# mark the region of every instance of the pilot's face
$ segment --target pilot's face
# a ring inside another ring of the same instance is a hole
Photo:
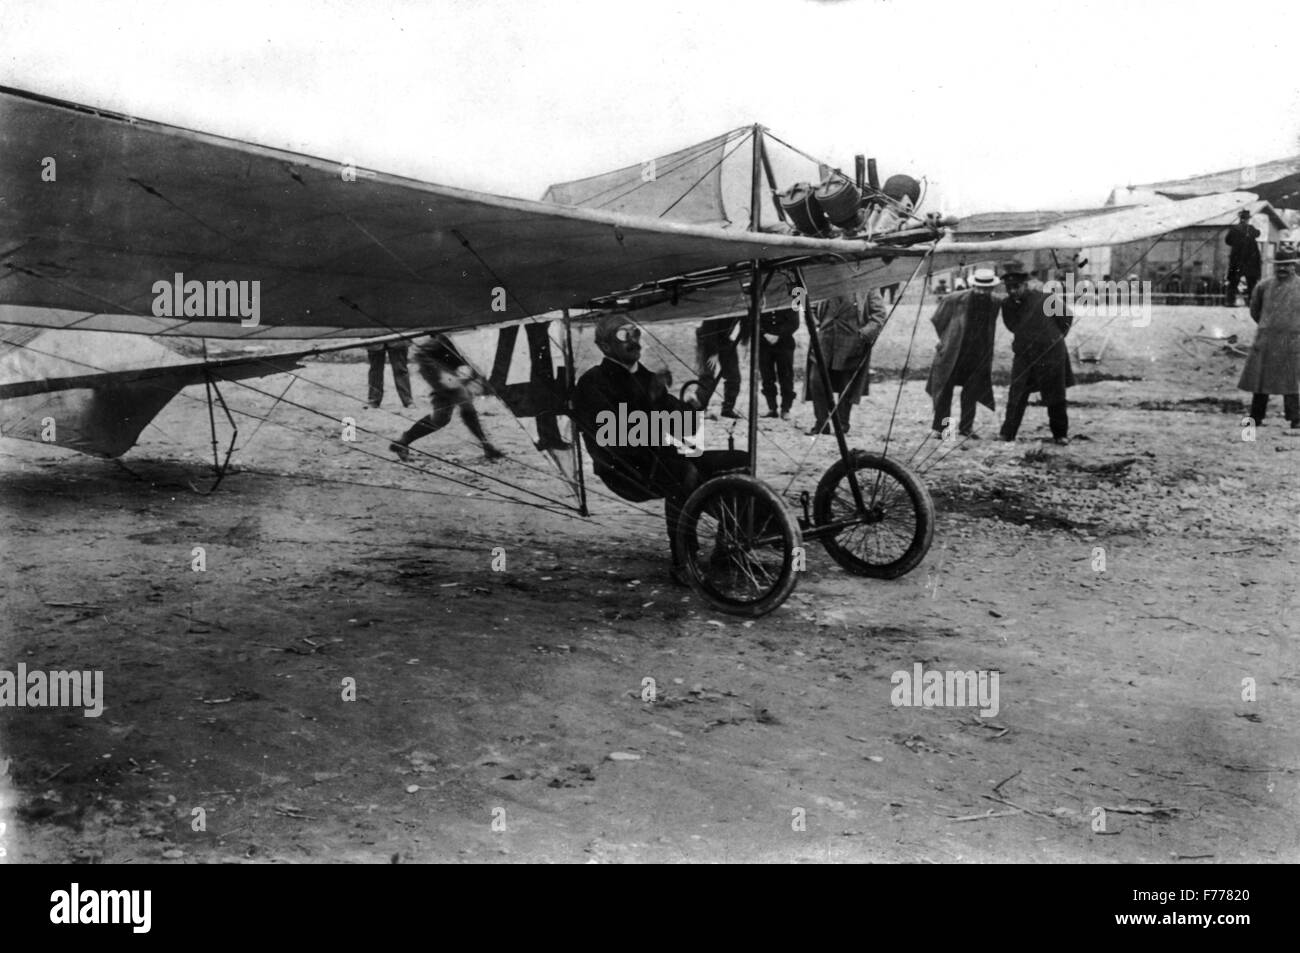
[[[1004,278],[1004,283],[1009,297],[1014,301],[1020,301],[1024,296],[1028,289],[1027,281],[1022,278],[1017,277],[1015,278]]]
[[[630,367],[637,363],[641,355],[641,330],[629,321],[621,325],[607,338],[604,349],[606,355],[625,366]]]
[[[1275,271],[1275,277],[1280,280],[1288,280],[1294,275],[1294,264],[1289,262],[1285,263],[1275,263],[1274,267]]]
[[[992,293],[992,286],[971,285],[971,289],[976,296],[983,297],[989,297]]]

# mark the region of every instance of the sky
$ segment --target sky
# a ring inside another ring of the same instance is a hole
[[[959,215],[989,210],[1098,207],[1115,186],[1211,172],[1300,153],[1300,5],[1290,2],[987,1],[980,3],[874,0],[697,0],[651,3],[640,0],[370,0],[146,1],[117,5],[84,0],[5,0],[0,31],[0,84],[437,183],[537,199],[548,184],[642,161],[742,125],[760,121],[782,139],[850,171],[857,152],[877,157],[882,176],[904,171],[929,181],[927,208]]]

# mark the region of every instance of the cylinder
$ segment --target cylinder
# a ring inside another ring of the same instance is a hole
[[[857,228],[859,224],[859,210],[861,193],[853,181],[838,173],[833,173],[814,190],[814,197],[829,220],[839,228],[847,230]]]
[[[795,184],[778,196],[780,204],[793,225],[800,234],[815,236],[823,235],[829,224],[821,207],[814,198],[814,190],[811,184],[805,182]]]

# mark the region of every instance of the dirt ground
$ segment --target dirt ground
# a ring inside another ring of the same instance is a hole
[[[661,510],[594,498],[592,520],[505,503],[491,492],[522,493],[437,460],[400,468],[384,448],[405,425],[390,390],[386,410],[363,411],[364,364],[312,364],[288,396],[333,417],[356,416],[361,435],[345,445],[334,420],[282,403],[266,425],[241,416],[237,471],[206,496],[207,412],[200,389],[173,401],[120,466],[36,444],[0,442],[0,668],[103,670],[106,708],[98,719],[74,709],[0,708],[0,821],[10,862],[995,861],[1300,861],[1300,663],[1296,649],[1300,439],[1286,435],[1279,401],[1255,441],[1242,441],[1241,358],[1185,333],[1251,334],[1244,308],[1156,308],[1151,328],[1079,323],[1077,341],[1113,334],[1100,363],[1074,363],[1084,383],[1071,391],[1072,446],[1048,443],[1044,408],[1031,406],[1017,444],[993,441],[1005,394],[1009,336],[998,335],[998,418],[981,408],[982,440],[934,449],[923,379],[898,384],[917,310],[905,302],[878,345],[872,393],[855,412],[852,444],[879,450],[897,397],[890,453],[921,471],[938,508],[935,541],[922,567],[892,583],[848,576],[814,543],[797,590],[783,608],[752,623],[715,612],[667,579]],[[450,460],[562,501],[566,489],[502,406],[485,401],[485,424],[511,459],[486,465],[458,421],[424,445]],[[835,457],[833,442],[803,437],[811,410],[800,402],[794,422],[764,421],[763,475],[795,505]],[[927,669],[1000,672],[999,711],[894,706],[891,673]],[[273,400],[230,384],[231,408],[261,417]],[[935,344],[925,308],[910,365],[926,368]],[[690,329],[672,329],[661,356],[685,352]],[[278,395],[288,377],[251,382]],[[206,571],[192,571],[194,546],[204,547]]]

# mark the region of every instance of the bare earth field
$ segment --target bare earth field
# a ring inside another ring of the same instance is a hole
[[[661,508],[593,498],[591,520],[504,503],[489,492],[520,493],[438,461],[401,468],[384,448],[408,424],[390,409],[363,412],[364,363],[312,364],[288,398],[359,421],[359,441],[345,445],[333,420],[282,404],[265,426],[241,417],[237,471],[206,497],[207,411],[200,389],[173,401],[120,466],[36,444],[0,441],[0,668],[103,670],[106,708],[98,719],[74,709],[0,708],[4,844],[11,862],[836,861],[1271,862],[1300,860],[1300,657],[1296,647],[1300,439],[1285,435],[1279,397],[1254,443],[1241,440],[1240,358],[1182,336],[1203,326],[1251,337],[1245,308],[1157,308],[1150,329],[1119,322],[1101,363],[1076,363],[1071,447],[1046,444],[1046,412],[1032,405],[1016,445],[987,439],[937,448],[922,379],[897,387],[917,309],[903,304],[878,345],[872,393],[855,412],[851,444],[878,451],[898,396],[890,453],[922,472],[939,514],[934,544],[923,566],[893,583],[846,575],[813,543],[801,584],[784,607],[754,623],[716,613],[668,580]],[[484,422],[511,459],[487,465],[457,420],[425,448],[562,501],[566,489],[503,407],[486,400]],[[811,408],[797,403],[794,422],[765,421],[761,474],[796,505],[836,456],[832,441],[805,438]],[[1000,672],[999,709],[894,707],[890,674],[925,668]],[[228,384],[231,408],[260,417],[272,399]],[[927,368],[935,341],[925,307],[910,365]],[[1004,328],[998,336],[999,421],[1010,351]],[[659,357],[688,351],[690,328],[673,328]],[[982,408],[978,429],[993,438],[997,420]],[[193,547],[205,547],[206,572],[192,572]],[[251,383],[278,395],[287,377]]]

